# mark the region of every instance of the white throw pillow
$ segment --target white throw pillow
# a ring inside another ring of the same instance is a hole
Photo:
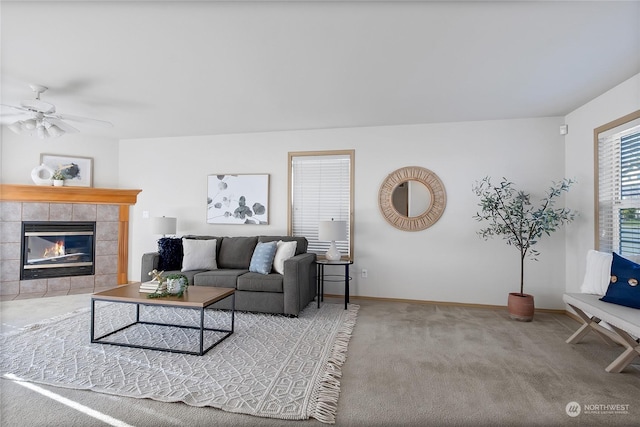
[[[613,256],[611,253],[606,253],[593,250],[588,250],[586,262],[586,269],[584,279],[580,289],[582,293],[605,295],[609,286],[611,274],[611,267]]]
[[[285,260],[294,257],[298,242],[294,241],[285,242],[281,240],[277,242],[277,248],[273,263],[273,268],[276,272],[280,274],[284,274],[284,264]]]
[[[183,253],[184,253],[181,271],[200,270],[213,270],[217,269],[216,254],[216,249],[217,239],[211,239],[203,240],[197,239],[183,239]]]

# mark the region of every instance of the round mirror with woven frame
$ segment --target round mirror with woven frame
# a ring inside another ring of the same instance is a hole
[[[433,225],[440,218],[444,211],[446,204],[446,194],[444,186],[442,182],[437,175],[428,169],[416,166],[410,166],[398,169],[388,175],[383,182],[379,191],[379,206],[383,216],[389,224],[401,230],[408,231],[418,231],[423,230]],[[431,198],[425,211],[415,216],[408,216],[400,213],[393,204],[393,194],[397,187],[409,181],[416,181],[426,187]]]

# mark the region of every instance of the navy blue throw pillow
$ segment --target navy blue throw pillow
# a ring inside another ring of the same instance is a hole
[[[167,237],[158,239],[158,251],[160,256],[158,269],[166,271],[181,270],[183,255],[183,247],[181,238],[170,238]]]
[[[613,259],[611,269],[611,280],[605,296],[600,300],[616,304],[640,309],[640,286],[638,286],[640,279],[640,265],[624,258],[613,252]]]

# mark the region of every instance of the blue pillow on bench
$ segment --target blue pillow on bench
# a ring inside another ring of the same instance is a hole
[[[603,301],[616,304],[640,309],[640,286],[637,285],[640,281],[640,265],[622,257],[614,252],[611,270],[611,280],[606,293],[601,299]]]

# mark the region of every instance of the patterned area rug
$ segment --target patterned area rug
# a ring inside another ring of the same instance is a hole
[[[319,310],[312,303],[296,318],[272,315],[237,312],[235,318],[235,333],[202,356],[197,356],[90,343],[90,313],[87,309],[24,328],[20,331],[0,336],[0,368],[3,375],[12,374],[24,380],[68,388],[93,390],[99,392],[137,398],[148,398],[165,402],[181,402],[195,406],[208,406],[231,412],[264,417],[294,420],[313,418],[325,423],[334,423],[340,389],[341,368],[346,358],[348,342],[355,324],[359,305],[350,305],[347,311],[341,304],[323,304]],[[189,349],[199,341],[198,330],[138,324],[108,338],[113,340],[162,347]],[[133,322],[135,315],[135,305],[96,302],[96,336]],[[192,325],[199,323],[199,311],[189,309],[141,306],[141,320]],[[231,319],[228,311],[207,310],[205,326],[227,328]],[[205,333],[205,344],[214,342],[216,332]]]

